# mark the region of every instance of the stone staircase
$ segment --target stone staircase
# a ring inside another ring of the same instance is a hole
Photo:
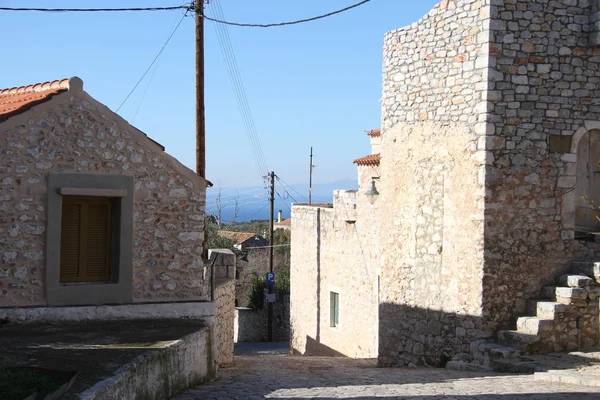
[[[462,361],[449,361],[447,368],[467,370],[492,370],[506,372],[528,372],[533,373],[535,369],[524,355],[563,352],[597,347],[600,341],[599,323],[600,271],[600,262],[572,262],[570,272],[557,278],[556,285],[542,288],[540,298],[528,301],[527,311],[529,315],[517,318],[515,330],[498,330],[496,343],[481,343],[473,346],[474,361],[468,364]]]

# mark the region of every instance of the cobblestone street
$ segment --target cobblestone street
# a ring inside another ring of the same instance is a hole
[[[234,367],[220,369],[217,381],[185,392],[173,400],[228,399],[262,399],[267,398],[290,399],[357,399],[362,400],[383,398],[392,399],[428,400],[437,399],[481,400],[536,399],[564,400],[573,399],[600,399],[600,388],[542,382],[533,380],[532,375],[510,375],[490,373],[486,374],[438,369],[411,369],[377,368],[374,360],[359,360],[343,358],[305,357],[291,356],[264,351],[260,354],[245,352],[237,356]]]

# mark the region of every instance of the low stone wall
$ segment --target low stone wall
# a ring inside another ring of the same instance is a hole
[[[236,258],[234,253],[228,249],[209,249],[209,264],[214,268],[215,280],[215,287],[214,298],[216,305],[215,319],[216,319],[215,335],[217,356],[216,357],[219,366],[233,364],[234,360],[234,325],[235,293],[235,282]]]
[[[148,399],[160,400],[169,398],[191,387],[214,380],[216,376],[216,364],[212,347],[214,340],[212,327],[208,327],[188,335],[168,347],[152,352],[143,354],[121,368],[115,375],[100,382],[79,395],[81,400]]]
[[[0,309],[0,320],[6,320],[21,323],[33,323],[67,321],[104,320],[133,319],[187,318],[199,319],[212,318],[216,313],[215,303],[206,301],[200,302],[161,303],[118,305],[62,307],[1,308]]]
[[[268,307],[266,303],[263,309],[257,310],[251,308],[239,307],[235,307],[234,342],[258,342],[267,340],[268,330]],[[274,341],[288,341],[290,338],[290,305],[289,294],[279,295],[277,300],[273,306],[273,322],[272,333]]]
[[[233,364],[234,360],[234,341],[235,283],[233,279],[220,284],[215,291],[216,313],[216,326],[215,331],[217,351],[217,364],[221,366]]]

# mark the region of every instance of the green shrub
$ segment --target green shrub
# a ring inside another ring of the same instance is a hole
[[[249,296],[248,303],[248,308],[258,309],[262,309],[264,304],[264,290],[266,287],[266,277],[261,277],[255,270],[252,274],[251,282],[252,284],[252,290]]]

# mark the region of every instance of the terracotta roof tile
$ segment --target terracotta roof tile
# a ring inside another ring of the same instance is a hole
[[[11,88],[0,89],[0,122],[4,121],[12,116],[19,114],[38,104],[45,102],[55,95],[63,92],[69,90],[69,79],[58,80]]]
[[[285,219],[280,222],[275,222],[274,225],[281,226],[291,226],[291,223],[292,219],[290,218],[286,218],[288,219]]]
[[[380,160],[381,158],[379,152],[378,154],[374,154],[370,155],[354,160],[354,163],[360,166],[378,165],[380,164]]]
[[[221,230],[217,232],[220,236],[233,240],[236,244],[240,244],[246,241],[247,240],[252,238],[257,235],[256,233],[248,232],[241,232]]]
[[[380,129],[374,129],[367,132],[367,135],[373,137],[378,137],[382,134],[381,133]]]

